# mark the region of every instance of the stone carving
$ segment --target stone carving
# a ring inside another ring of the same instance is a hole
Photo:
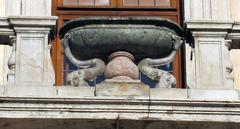
[[[109,56],[109,60],[110,60],[106,67],[104,74],[107,79],[124,80],[137,80],[139,77],[139,71],[137,66],[133,63],[134,59],[134,56],[131,54],[126,52],[120,51],[116,52],[115,52]]]
[[[230,87],[234,87],[234,78],[232,74],[233,68],[233,64],[230,57],[230,52],[231,48],[232,40],[225,40],[225,52],[226,52],[225,54],[226,58],[225,56],[226,60],[226,75],[227,85]]]
[[[141,72],[157,83],[156,86],[156,88],[168,88],[175,87],[176,85],[176,80],[174,76],[168,72],[157,68],[152,68],[154,67],[148,64],[150,64],[149,61],[151,60],[147,59],[145,59],[141,61],[138,66]]]
[[[154,68],[154,66],[161,66],[169,63],[173,61],[175,54],[176,56],[177,51],[180,47],[183,42],[183,40],[179,37],[174,35],[172,36],[173,44],[173,49],[172,53],[168,56],[164,58],[158,59],[153,59],[147,58],[142,60],[138,65],[139,68],[141,72],[157,83],[156,87],[166,87],[170,88],[171,87],[175,87],[176,83],[176,80],[174,76],[168,72],[166,71],[161,70],[157,68]]]
[[[69,60],[80,69],[69,74],[67,78],[70,85],[78,86],[81,85],[87,85],[87,81],[95,78],[95,77],[104,73],[105,77],[109,80],[133,81],[139,78],[139,69],[145,74],[149,77],[157,82],[157,87],[172,87],[176,85],[176,80],[171,74],[165,71],[154,68],[154,66],[160,66],[171,62],[182,43],[180,36],[184,35],[182,29],[175,23],[167,19],[155,17],[96,17],[92,18],[86,17],[82,17],[79,19],[74,19],[68,22],[61,28],[60,33],[65,53]],[[107,65],[105,70],[105,63],[110,60]],[[135,63],[139,64],[139,68],[135,65]]]
[[[226,64],[226,69],[228,73],[232,73],[233,69],[233,64],[230,58],[230,53],[232,40],[225,40],[225,46],[226,50],[225,48],[226,52],[226,61],[227,59]]]
[[[52,62],[51,57],[51,53],[50,55],[51,52],[50,51],[52,47],[52,46],[50,43],[48,46],[48,69],[47,70],[48,74],[47,72],[48,76],[48,84],[50,85],[54,85],[55,83],[55,74]]]
[[[88,68],[87,67],[80,69],[76,71],[74,71],[67,75],[67,82],[69,85],[76,86],[88,86],[88,81],[96,79],[97,76],[103,74],[105,68],[105,64],[102,60],[98,59],[94,59],[90,61],[92,61],[93,66]]]
[[[65,52],[66,56],[68,57],[70,61],[80,69],[71,73],[67,76],[67,81],[69,85],[78,86],[88,86],[87,81],[95,79],[98,75],[102,75],[105,69],[105,63],[100,59],[95,59],[84,61],[77,60],[72,54],[69,47],[69,41],[70,37],[68,34],[67,37],[62,40],[63,46],[64,44]]]
[[[7,78],[8,84],[15,84],[15,75],[16,59],[16,37],[14,36],[9,37],[11,38],[10,44],[13,48],[12,47],[12,52],[9,58],[8,63],[9,73],[8,71]]]

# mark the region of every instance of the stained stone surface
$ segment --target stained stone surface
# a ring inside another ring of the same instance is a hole
[[[167,88],[151,88],[150,91],[151,99],[159,99],[159,98],[167,100],[171,99],[178,100],[182,100],[189,99],[188,96],[189,98],[188,94],[188,90],[184,89]]]
[[[89,97],[93,97],[94,96],[94,92],[95,88],[93,87],[79,87],[63,86],[58,86],[57,89],[57,93],[58,97],[63,98],[69,97],[72,98]]]
[[[149,96],[150,89],[149,86],[138,81],[134,81],[130,80],[128,81],[124,80],[116,81],[112,80],[108,80],[96,86],[96,92],[95,90],[96,96]]]

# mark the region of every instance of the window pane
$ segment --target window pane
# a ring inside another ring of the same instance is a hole
[[[170,0],[156,0],[156,6],[170,6],[171,4],[170,5]]]
[[[110,0],[95,0],[95,5],[110,5]]]
[[[139,0],[139,5],[142,6],[154,6],[154,0]]]
[[[63,4],[66,5],[78,5],[78,0],[64,0]]]
[[[79,5],[94,5],[94,0],[79,0]]]
[[[124,5],[127,6],[138,6],[138,0],[124,0]]]

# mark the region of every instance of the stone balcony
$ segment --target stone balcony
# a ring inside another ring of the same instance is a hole
[[[105,96],[95,96],[95,87],[88,87],[46,86],[16,86],[0,86],[0,118],[1,120],[0,125],[2,129],[17,129],[21,126],[25,129],[59,128],[66,127],[64,128],[93,129],[99,128],[102,129],[119,129],[117,128],[128,129],[134,128],[141,129],[160,128],[183,129],[191,128],[198,129],[202,129],[206,128],[211,129],[221,129],[240,128],[240,110],[239,91],[233,90],[196,89],[181,89],[155,88],[149,89],[149,96],[115,96],[111,95]]]
[[[56,18],[51,18],[51,23],[35,26],[34,35],[30,34],[33,32],[28,29],[35,25],[26,23],[23,21],[35,22],[39,22],[39,18],[37,19],[19,18],[10,17],[11,25],[12,25],[18,34],[17,40],[15,44],[19,43],[28,48],[24,49],[17,48],[17,53],[28,52],[29,48],[29,44],[34,45],[33,39],[39,39],[39,34],[43,34],[40,37],[42,42],[38,42],[44,49],[41,54],[46,55],[42,60],[46,64],[33,70],[39,70],[44,78],[39,81],[37,77],[31,80],[33,84],[26,83],[31,76],[37,73],[29,71],[33,74],[27,75],[25,71],[15,74],[15,69],[27,68],[14,60],[12,63],[13,79],[12,83],[8,85],[4,85],[0,86],[0,129],[43,129],[47,128],[56,129],[68,128],[73,129],[130,129],[134,128],[139,129],[230,129],[240,129],[240,93],[232,87],[227,87],[221,84],[214,87],[210,85],[200,85],[202,82],[207,83],[207,81],[202,81],[195,87],[188,89],[160,88],[149,88],[148,86],[143,89],[137,90],[126,90],[126,86],[120,90],[110,89],[115,92],[106,92],[98,87],[52,86],[53,82],[49,79],[51,76],[54,81],[50,66],[51,65],[49,53],[48,43],[47,39],[50,28],[55,22]],[[1,40],[6,39],[5,43],[10,41],[9,35],[14,35],[13,30],[10,26],[6,17],[0,20],[0,35],[5,37],[0,37]],[[239,38],[238,32],[240,30],[235,25],[236,34],[234,30],[229,37]],[[31,42],[18,42],[27,37],[31,39]],[[225,43],[225,37],[223,37],[220,43]],[[42,22],[50,19],[48,18],[42,18]],[[37,55],[34,59],[39,61]],[[221,70],[226,71],[225,66]],[[128,82],[128,86],[134,86]],[[26,33],[32,37],[25,36]],[[32,67],[31,63],[26,65]],[[219,83],[213,80],[212,82]],[[224,50],[218,50],[221,52]],[[45,71],[47,69],[50,71]]]

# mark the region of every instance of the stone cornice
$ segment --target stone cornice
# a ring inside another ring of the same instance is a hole
[[[218,20],[187,20],[189,21],[185,21],[186,25],[187,25],[187,29],[191,30],[192,31],[196,30],[199,31],[227,31],[232,29],[234,22],[230,20],[216,21]]]
[[[0,18],[0,35],[14,35],[13,29],[11,29],[11,26],[10,26],[7,18],[1,17]]]
[[[9,17],[8,18],[11,26],[12,25],[14,27],[51,27],[56,25],[56,20],[57,22],[58,17],[54,16],[50,16],[36,17],[31,17],[15,16],[11,16]]]
[[[218,122],[240,122],[240,101],[215,101],[193,100],[165,100],[157,99],[153,100],[143,99],[134,99],[121,97],[89,98],[60,98],[56,99],[52,98],[23,98],[1,97],[0,112],[4,117],[0,118],[18,118],[31,119],[36,118],[69,119],[111,119],[134,120],[152,120],[156,121],[160,120],[173,121],[197,121],[201,122],[205,121]]]
[[[239,22],[235,22],[231,20],[187,20],[189,21],[185,21],[187,30],[191,31],[192,35],[196,37],[202,37],[200,36],[209,37],[224,37],[233,41],[232,45],[234,49],[239,49],[240,35],[240,24]],[[192,41],[188,39],[191,39],[191,36],[186,38],[190,41],[188,42],[192,42]]]
[[[228,36],[230,39],[234,39],[237,40],[235,39],[240,40],[240,23],[239,22],[235,22],[232,29],[228,35]]]
[[[8,28],[9,28],[9,23],[7,19],[8,18],[2,17],[0,17],[0,27],[3,28],[1,27]]]

